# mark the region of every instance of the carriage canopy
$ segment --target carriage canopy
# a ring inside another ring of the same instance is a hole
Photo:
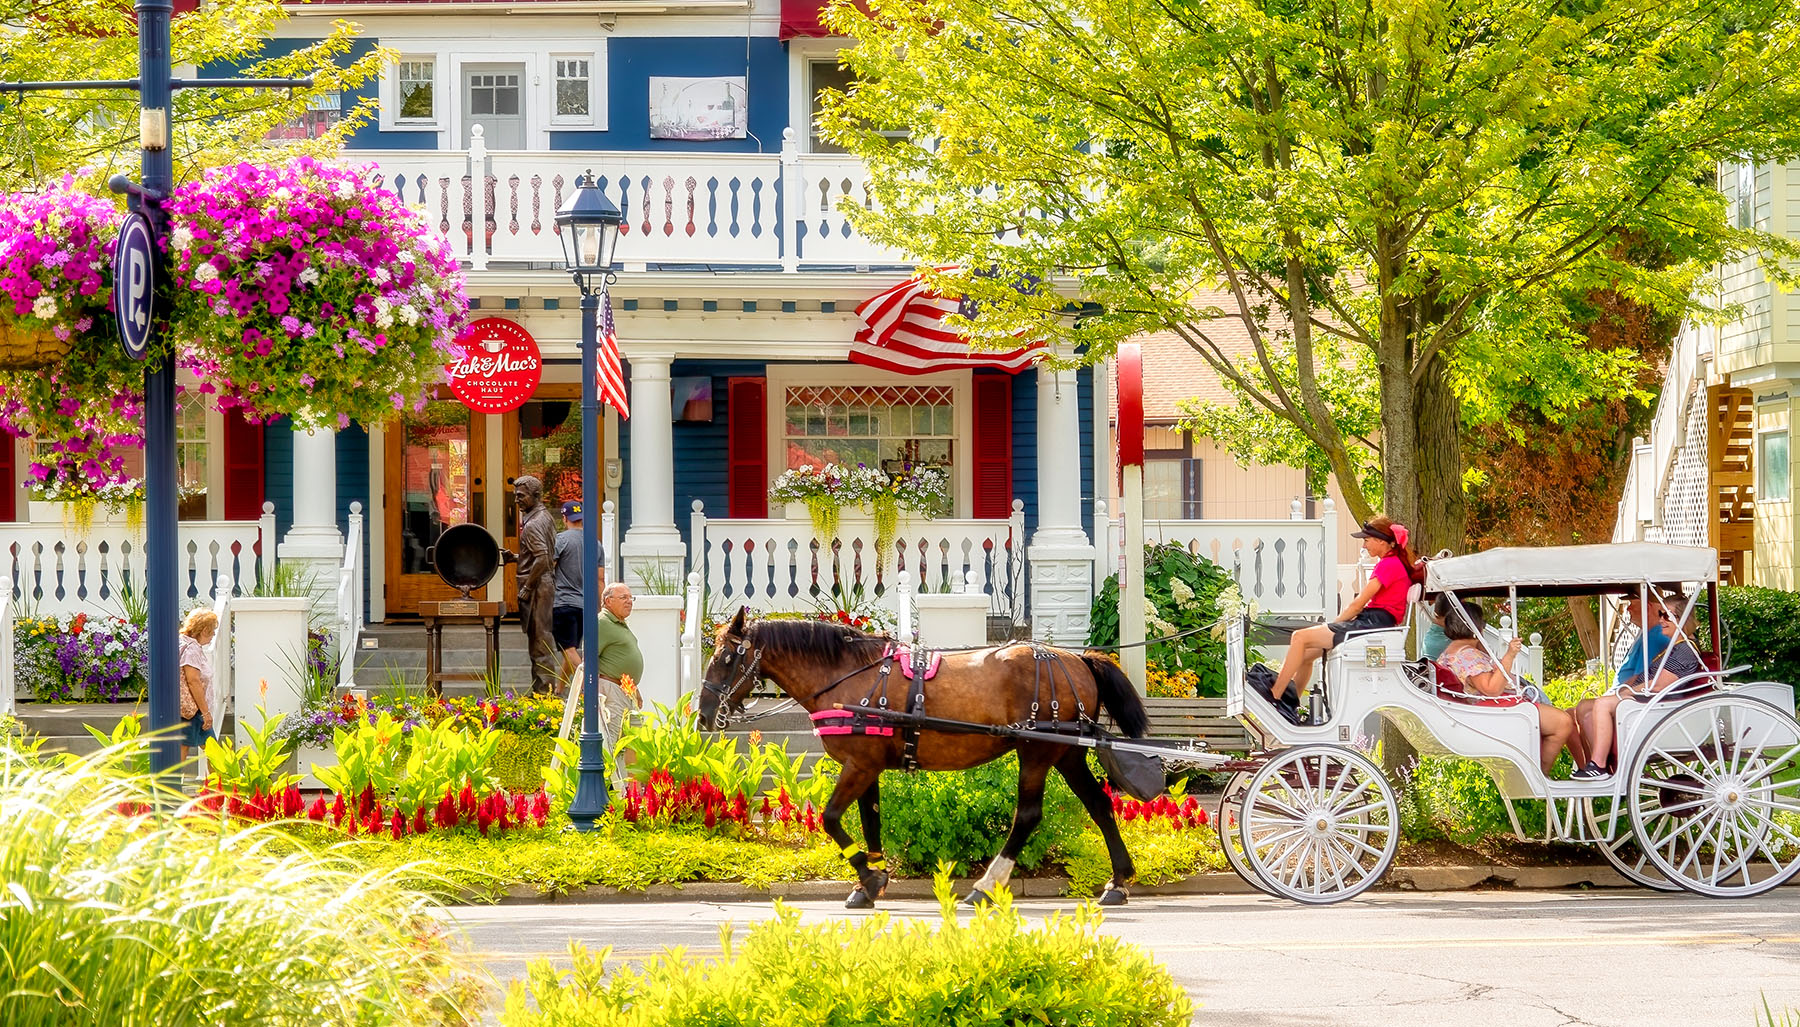
[[[1510,547],[1430,561],[1427,565],[1425,592],[1453,591],[1464,597],[1505,595],[1511,587],[1527,596],[1560,596],[1634,592],[1646,581],[1666,590],[1688,583],[1711,584],[1717,577],[1717,552],[1710,547],[1690,547],[1642,542],[1555,547]]]

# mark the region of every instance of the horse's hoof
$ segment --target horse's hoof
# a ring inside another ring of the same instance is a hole
[[[862,881],[860,888],[874,895],[875,899],[884,898],[891,876],[885,871],[878,871],[870,874],[868,879]]]
[[[964,899],[964,903],[970,906],[977,907],[992,905],[994,901],[993,897],[986,892],[976,888]]]
[[[1108,887],[1102,893],[1098,901],[1099,906],[1121,906],[1128,904],[1128,896],[1125,890],[1115,887]]]
[[[874,909],[875,902],[859,884],[850,894],[845,901],[845,909]]]

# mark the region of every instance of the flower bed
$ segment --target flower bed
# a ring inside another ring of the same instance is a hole
[[[23,617],[14,622],[15,684],[40,702],[62,702],[80,700],[98,702],[141,700],[146,683],[143,670],[147,661],[147,634],[142,626],[124,618],[80,613],[65,617]]]

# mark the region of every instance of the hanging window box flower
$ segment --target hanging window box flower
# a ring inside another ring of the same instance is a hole
[[[302,428],[382,423],[421,398],[452,358],[451,344],[468,316],[463,276],[448,241],[391,192],[378,186],[368,167],[340,167],[303,157],[281,166],[241,164],[209,170],[201,181],[178,188],[168,205],[174,227],[166,240],[173,286],[171,328],[184,362],[226,406],[242,406],[254,418],[290,417]]]
[[[897,476],[862,464],[852,469],[831,463],[820,467],[800,467],[783,472],[769,492],[771,502],[804,504],[811,517],[815,533],[822,542],[836,537],[844,508],[867,508],[873,516],[876,551],[888,553],[898,533],[899,513],[904,510],[930,518],[949,508],[948,476],[938,468],[909,468]]]

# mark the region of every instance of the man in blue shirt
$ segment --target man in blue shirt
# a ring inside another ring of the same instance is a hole
[[[584,628],[582,612],[584,573],[582,563],[582,532],[583,514],[579,501],[567,501],[562,504],[562,514],[566,529],[556,535],[554,544],[555,564],[553,573],[554,583],[553,629],[556,644],[563,654],[563,681],[569,681],[580,662]],[[604,582],[604,554],[602,554],[601,578]]]
[[[1660,598],[1653,593],[1647,602],[1634,593],[1623,604],[1623,622],[1638,630],[1639,634],[1617,671],[1615,682],[1619,687],[1650,686],[1647,690],[1654,690],[1655,682],[1646,682],[1650,671],[1657,668],[1662,655],[1669,647],[1676,633],[1675,625],[1668,615]],[[1574,780],[1587,780],[1606,776],[1616,728],[1615,718],[1620,696],[1616,691],[1596,698],[1583,700],[1577,705],[1575,713],[1588,747],[1588,761],[1570,774]]]

